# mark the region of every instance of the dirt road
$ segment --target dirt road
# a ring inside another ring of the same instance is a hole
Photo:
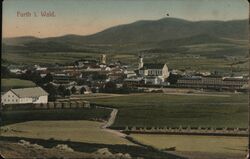
[[[107,128],[114,124],[118,111],[119,110],[114,108],[111,113],[110,116],[110,117],[106,123],[104,124],[102,128]]]
[[[113,125],[115,121],[118,111],[118,109],[105,107],[98,106],[99,108],[110,109],[108,110],[112,109],[112,111],[108,120],[109,121],[106,121],[101,127],[103,131],[104,129],[104,131],[112,133],[120,137],[121,137],[125,138],[127,135],[123,133],[118,130],[109,129],[109,127]]]

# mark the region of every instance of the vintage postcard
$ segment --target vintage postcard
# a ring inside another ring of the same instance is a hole
[[[20,158],[27,159],[32,158],[113,159],[248,159],[249,141],[249,94],[249,5],[248,0],[87,0],[5,0],[2,3],[2,48],[1,57],[0,158],[7,159]]]

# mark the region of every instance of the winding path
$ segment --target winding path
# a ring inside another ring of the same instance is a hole
[[[112,111],[108,120],[109,121],[107,121],[101,126],[102,130],[112,133],[120,137],[126,138],[125,137],[128,135],[126,134],[125,134],[118,130],[115,130],[108,128],[114,124],[118,111],[119,110],[115,108],[105,107],[97,106],[98,108],[102,108],[110,110],[112,110]]]
[[[114,108],[111,113],[109,118],[107,122],[105,122],[105,124],[101,127],[103,128],[107,128],[113,125],[115,121],[118,111],[119,110]]]

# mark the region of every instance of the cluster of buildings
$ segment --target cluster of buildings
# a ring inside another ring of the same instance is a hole
[[[119,61],[111,63],[107,63],[107,57],[103,53],[99,60],[91,59],[81,59],[69,64],[49,66],[48,67],[36,65],[31,68],[10,68],[10,72],[14,73],[17,75],[24,74],[28,69],[39,74],[43,78],[49,74],[52,79],[51,84],[56,87],[63,86],[74,94],[87,94],[95,92],[99,92],[101,88],[105,88],[109,82],[112,82],[116,88],[129,87],[137,88],[142,87],[153,87],[157,86],[164,87],[187,88],[208,89],[214,89],[218,90],[229,89],[234,90],[247,89],[249,79],[246,77],[225,77],[216,75],[212,75],[208,72],[198,75],[191,75],[186,72],[182,75],[179,70],[171,70],[170,72],[166,63],[144,63],[143,57],[139,55],[137,68],[133,68]],[[8,104],[15,103],[46,103],[48,100],[48,93],[47,93],[39,87],[34,88],[12,89],[2,95],[2,103]],[[174,74],[174,75],[179,74],[178,78],[174,84],[168,82],[168,77]]]
[[[106,63],[106,55],[101,55],[100,60],[90,60],[82,59],[76,61],[70,65],[64,66],[59,66],[51,68],[41,70],[37,70],[43,78],[48,72],[53,76],[53,80],[52,84],[56,86],[63,85],[69,88],[73,86],[79,87],[84,85],[92,88],[95,93],[100,87],[104,87],[106,82],[113,82],[120,86],[124,84],[128,85],[132,84],[133,85],[137,83],[148,85],[165,85],[165,86],[169,84],[166,79],[168,78],[169,74],[168,68],[166,64],[152,63],[144,63],[142,56],[139,57],[139,61],[138,68],[129,68],[129,66],[119,61],[112,63]]]

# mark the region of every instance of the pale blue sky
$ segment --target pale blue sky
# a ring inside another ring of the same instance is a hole
[[[223,20],[244,19],[248,18],[248,2],[245,0],[132,0],[55,0],[5,0],[3,4],[3,31],[4,37],[8,37],[28,35],[41,37],[56,36],[67,34],[75,34],[86,35],[94,33],[115,25],[130,23],[139,20],[154,20],[166,17],[166,13],[169,13],[170,17],[178,18],[196,21],[201,20]],[[40,11],[55,11],[56,17],[45,18],[43,17],[17,17],[17,11],[24,12],[36,12],[40,13]]]

